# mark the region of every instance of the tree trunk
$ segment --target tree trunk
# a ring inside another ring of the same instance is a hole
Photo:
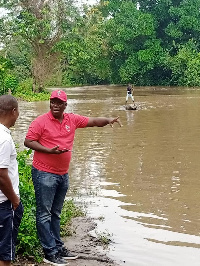
[[[37,49],[35,52],[35,56],[32,62],[32,71],[35,85],[34,89],[33,87],[34,92],[40,92],[44,90],[45,86],[45,84],[56,70],[59,64],[59,54],[52,52],[48,52],[53,48],[48,46],[48,44],[37,44]]]

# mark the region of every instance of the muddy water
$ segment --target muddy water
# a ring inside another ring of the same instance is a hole
[[[110,256],[116,260],[121,265],[153,265],[200,265],[200,195],[199,191],[200,183],[200,90],[157,88],[135,88],[135,100],[140,110],[134,111],[125,111],[123,106],[125,101],[125,87],[98,87],[65,89],[68,94],[68,104],[67,111],[82,114],[88,116],[120,116],[123,127],[117,125],[113,127],[77,129],[70,171],[71,188],[68,194],[70,196],[76,196],[79,201],[85,204],[88,214],[99,219],[96,233],[111,238]],[[49,110],[49,102],[29,103],[20,102],[20,117],[12,133],[15,140],[23,149],[22,143],[29,124],[35,117]]]

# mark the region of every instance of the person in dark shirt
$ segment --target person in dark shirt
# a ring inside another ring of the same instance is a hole
[[[133,91],[133,87],[129,82],[127,89],[126,101],[126,105],[128,101],[128,98],[131,98],[133,103],[134,103]]]

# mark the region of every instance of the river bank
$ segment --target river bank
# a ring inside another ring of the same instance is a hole
[[[108,255],[109,246],[105,247],[103,243],[96,237],[92,236],[91,232],[96,228],[96,224],[94,220],[88,217],[77,217],[72,219],[70,231],[72,232],[72,235],[63,239],[66,247],[73,253],[78,254],[79,258],[75,260],[69,260],[69,266],[119,266],[116,262],[109,258]],[[43,263],[39,263],[37,264],[30,261],[17,261],[12,265],[17,266],[46,266],[51,264]]]
[[[96,224],[94,220],[90,218],[86,217],[78,217],[73,219],[72,224],[72,229],[75,233],[71,237],[67,237],[65,241],[65,245],[70,251],[79,255],[79,259],[72,261],[70,261],[69,265],[72,266],[117,266],[118,264],[109,258],[107,254],[109,249],[109,245],[105,247],[101,241],[91,234],[91,231],[95,230]]]

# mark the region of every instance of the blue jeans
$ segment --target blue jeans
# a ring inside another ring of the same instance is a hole
[[[32,177],[35,190],[36,202],[36,223],[38,235],[45,254],[48,255],[53,255],[57,253],[61,249],[64,244],[60,238],[60,216],[63,205],[65,198],[69,185],[69,178],[68,173],[63,175],[59,175],[51,173],[40,171],[33,167],[32,168]]]
[[[21,221],[23,215],[23,211],[24,211],[22,203],[20,202],[19,206],[14,210],[13,211],[12,203],[8,200],[1,203],[0,204],[0,260],[3,261],[10,261],[15,259],[15,251],[18,232],[18,231]]]

